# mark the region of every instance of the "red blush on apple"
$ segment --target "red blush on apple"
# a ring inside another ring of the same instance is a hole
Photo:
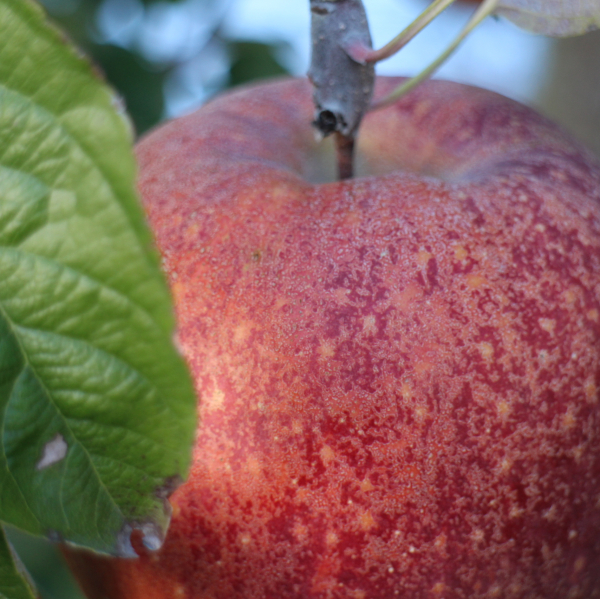
[[[179,341],[195,378],[201,418],[191,478],[172,495],[173,519],[164,547],[155,553],[138,546],[139,560],[116,560],[67,549],[68,558],[91,599],[460,599],[591,599],[600,595],[600,166],[590,154],[551,123],[524,106],[485,90],[438,81],[425,83],[395,105],[366,116],[359,134],[357,178],[342,182],[320,183],[334,167],[331,148],[314,140],[310,84],[303,80],[286,80],[232,92],[150,134],[138,145],[141,195],[176,303]],[[398,80],[379,79],[378,94],[394,88]]]

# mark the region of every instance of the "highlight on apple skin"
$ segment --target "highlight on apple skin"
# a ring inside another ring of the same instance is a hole
[[[214,100],[196,112],[162,126],[139,143],[140,191],[176,302],[180,344],[195,378],[201,418],[191,477],[171,498],[174,518],[164,547],[154,554],[137,543],[138,560],[114,560],[66,548],[71,565],[91,599],[480,599],[593,599],[600,595],[600,166],[587,151],[534,111],[488,91],[439,81],[426,83],[392,107],[367,115],[359,135],[359,177],[343,182],[314,184],[326,159],[311,130],[311,88],[305,80],[284,80],[237,91]],[[378,94],[393,88],[399,81],[379,79]]]

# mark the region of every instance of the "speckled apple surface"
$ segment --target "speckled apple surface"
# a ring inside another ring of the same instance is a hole
[[[195,376],[201,419],[191,478],[172,496],[173,522],[164,547],[155,554],[138,547],[140,560],[117,561],[69,551],[69,558],[90,597],[117,599],[476,599],[480,598],[591,599],[600,596],[600,167],[587,152],[531,110],[489,92],[443,82],[426,83],[395,106],[367,116],[360,138],[362,168],[372,175],[316,186],[307,181],[321,161],[311,128],[311,88],[305,80],[288,80],[234,92],[211,102],[196,113],[163,126],[139,143],[140,189],[176,302],[180,345]],[[394,82],[380,79],[380,91]]]

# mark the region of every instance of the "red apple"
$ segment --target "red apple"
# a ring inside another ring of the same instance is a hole
[[[114,560],[71,551],[69,558],[90,598],[119,599],[457,599],[496,598],[567,599],[600,597],[600,167],[589,153],[532,110],[488,91],[444,82],[427,82],[391,108],[368,115],[360,132],[359,151],[365,176],[324,184],[310,182],[323,158],[311,130],[311,88],[305,80],[287,80],[237,91],[214,100],[194,114],[163,126],[139,143],[140,190],[176,301],[180,342],[194,375],[200,402],[201,421],[190,480],[172,496],[173,520],[164,548],[154,554],[138,546],[139,560]],[[399,82],[379,80],[379,93]]]

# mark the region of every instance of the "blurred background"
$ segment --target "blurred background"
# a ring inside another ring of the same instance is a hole
[[[288,74],[305,75],[309,60],[309,0],[301,0],[73,0],[41,0],[50,15],[93,60],[124,99],[139,136],[161,121],[193,110],[219,91],[256,79]],[[521,31],[507,21],[489,18],[464,43],[456,54],[436,73],[438,77],[485,87],[531,105],[561,124],[600,156],[600,32],[563,40],[553,40]],[[475,4],[461,0],[450,8],[396,56],[378,65],[380,74],[415,75],[445,48],[466,22]],[[49,543],[10,531],[11,540],[37,583],[42,599],[81,599],[80,593],[62,565],[58,554]],[[396,35],[427,6],[427,0],[364,0],[369,17],[375,47],[380,47]]]
[[[139,135],[162,119],[176,116],[193,109],[220,90],[254,79],[290,73],[296,75],[306,74],[309,58],[309,0],[107,0],[42,0],[49,13],[94,60],[124,98]],[[569,129],[600,154],[600,78],[597,73],[600,62],[600,32],[564,40],[553,40],[523,32],[505,20],[488,18],[466,41],[459,50],[438,72],[437,76],[489,88],[534,106]],[[377,65],[379,74],[415,75],[438,55],[459,31],[473,10],[473,1],[459,0],[396,56]],[[375,46],[380,47],[396,35],[426,7],[428,0],[364,0],[369,17]]]

